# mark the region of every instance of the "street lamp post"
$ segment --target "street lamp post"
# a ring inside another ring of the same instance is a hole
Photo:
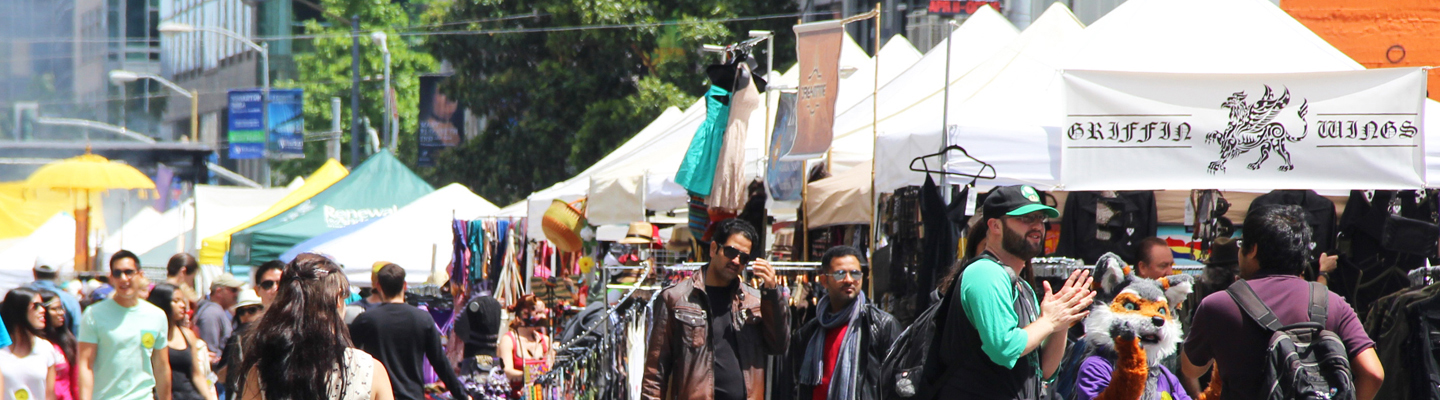
[[[118,85],[143,79],[149,79],[154,80],[190,99],[191,104],[190,133],[190,141],[194,142],[198,142],[198,91],[188,91],[173,82],[154,74],[134,72],[125,70],[113,70],[109,72],[109,77],[112,82]]]
[[[270,85],[269,72],[268,43],[257,44],[251,40],[237,33],[228,30],[201,26],[199,27],[188,24],[175,22],[163,22],[158,25],[157,30],[162,33],[185,33],[197,31],[209,32],[219,34],[241,42],[261,54],[262,80],[262,119],[261,123],[262,133],[266,141],[266,152],[268,157],[269,133],[270,128],[269,117]],[[263,183],[265,187],[270,187],[270,169],[268,159],[262,162],[264,176]]]
[[[398,148],[398,139],[397,130],[398,121],[391,121],[396,114],[396,110],[392,109],[394,100],[391,90],[391,55],[386,42],[387,37],[385,32],[381,31],[373,31],[370,36],[373,42],[379,46],[383,55],[384,69],[384,85],[383,92],[384,110],[383,127],[382,131],[388,136],[389,144],[388,148],[394,153]]]

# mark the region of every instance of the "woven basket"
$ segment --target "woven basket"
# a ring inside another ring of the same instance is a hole
[[[547,239],[559,250],[563,252],[574,252],[582,250],[583,241],[580,236],[580,231],[585,227],[584,208],[585,199],[582,198],[572,203],[567,203],[560,200],[553,200],[551,205],[542,218],[542,229]]]

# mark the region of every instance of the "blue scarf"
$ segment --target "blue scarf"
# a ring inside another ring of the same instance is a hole
[[[799,382],[804,385],[817,386],[821,384],[824,371],[825,338],[827,330],[850,325],[843,337],[829,386],[827,398],[835,400],[852,400],[856,398],[858,381],[857,374],[860,355],[860,343],[863,330],[853,325],[861,313],[867,300],[863,292],[846,308],[834,313],[829,310],[831,306],[827,296],[820,300],[817,312],[817,320],[823,329],[817,329],[812,335],[805,350],[803,361],[799,368]]]

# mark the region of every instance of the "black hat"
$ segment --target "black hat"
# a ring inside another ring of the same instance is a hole
[[[1236,239],[1225,237],[1215,238],[1211,246],[1210,254],[1204,264],[1207,265],[1217,265],[1238,264],[1239,243]]]
[[[984,200],[983,217],[988,218],[996,218],[1007,215],[1012,216],[1023,215],[1038,211],[1044,211],[1048,218],[1059,218],[1059,212],[1055,209],[1040,203],[1039,191],[1028,185],[995,187]]]

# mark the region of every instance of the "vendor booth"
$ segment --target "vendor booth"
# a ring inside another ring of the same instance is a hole
[[[231,235],[260,223],[268,220],[316,195],[342,179],[350,172],[336,160],[331,159],[309,176],[303,185],[272,204],[262,212],[243,223],[231,227],[219,233],[206,237],[202,242],[198,257],[200,265],[226,266],[226,255],[230,251]],[[207,202],[202,200],[200,207],[204,207]]]

